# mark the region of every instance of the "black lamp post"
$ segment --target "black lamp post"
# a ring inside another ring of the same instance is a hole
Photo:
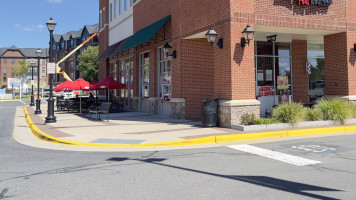
[[[40,89],[40,58],[42,54],[42,52],[39,48],[36,52],[36,54],[38,58],[38,62],[37,77],[38,75],[37,80],[37,92],[36,107],[35,114],[40,114],[42,113],[40,107],[40,105],[41,101],[39,95],[40,97],[40,91],[39,93]]]
[[[34,67],[32,63],[31,65],[31,69],[32,77],[31,75],[32,79],[31,77],[32,82],[30,83],[32,83],[31,86],[32,84],[31,89],[31,101],[30,106],[34,106],[34,101],[33,86],[33,79],[34,81],[33,76],[33,69]]]
[[[53,83],[53,74],[49,74],[50,82],[50,92],[48,102],[48,114],[46,118],[45,119],[45,123],[54,123],[56,122],[56,118],[54,115],[54,100],[52,95]],[[50,19],[46,24],[48,29],[50,33],[50,38],[49,57],[49,62],[52,63],[52,56],[53,52],[52,45],[53,32],[56,24],[54,20],[51,17]]]

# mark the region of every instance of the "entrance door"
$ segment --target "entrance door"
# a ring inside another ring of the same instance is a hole
[[[123,110],[126,111],[132,111],[132,107],[133,89],[133,65],[132,58],[127,58],[129,59],[122,60],[120,63],[120,82],[126,85],[127,86],[126,89],[121,89],[120,99],[120,103],[124,104],[123,105]]]
[[[158,51],[159,52],[158,57],[158,73],[159,71],[158,78],[159,76],[158,85],[158,96],[160,100],[159,102],[158,100],[158,115],[168,116],[169,117],[171,113],[171,106],[169,101],[170,101],[172,94],[172,60],[171,56],[168,56],[164,53],[163,48],[159,48]]]
[[[291,81],[291,75],[290,52],[290,43],[270,42],[262,42],[256,41],[256,61],[255,59],[256,66],[256,98],[261,102],[260,107],[260,115],[263,116],[269,115],[273,106],[274,106],[286,101],[290,103],[292,98]]]

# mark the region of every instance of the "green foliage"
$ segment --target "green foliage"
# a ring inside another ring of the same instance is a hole
[[[274,118],[257,118],[254,120],[254,124],[259,125],[270,124],[274,124],[279,123],[281,122]]]
[[[323,115],[321,111],[320,113],[320,110],[316,109],[306,108],[307,111],[306,116],[306,120],[311,121],[316,121],[321,120],[323,119]]]
[[[297,124],[299,122],[303,121],[306,117],[307,110],[306,109],[302,104],[298,103],[290,103],[292,104],[286,103],[282,103],[277,107],[272,110],[272,117],[284,123],[290,123],[293,125]]]
[[[23,60],[20,60],[20,67],[18,68],[14,68],[12,71],[13,74],[17,76],[22,77],[26,76],[26,75],[29,70],[29,68],[28,64],[25,59],[21,59]]]
[[[85,52],[78,56],[79,65],[80,69],[81,77],[86,80],[86,81],[91,82],[98,79],[98,64],[97,60],[99,55],[99,47],[97,46],[89,46]]]
[[[356,118],[356,104],[351,102],[349,104],[349,109],[351,113],[351,118]]]
[[[256,117],[254,113],[250,114],[248,113],[244,113],[241,117],[240,121],[242,125],[253,125],[254,123],[254,119],[255,121]]]
[[[341,99],[337,99],[327,100],[322,99],[316,104],[314,109],[315,109],[322,113],[324,121],[325,120],[332,120],[344,124],[346,120],[352,117],[354,110],[350,102]]]

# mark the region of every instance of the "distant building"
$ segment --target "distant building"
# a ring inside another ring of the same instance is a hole
[[[53,62],[58,62],[82,43],[95,33],[99,32],[98,31],[98,24],[93,25],[86,25],[82,28],[77,31],[71,31],[61,35],[53,34]],[[80,70],[78,64],[77,57],[80,53],[85,51],[88,46],[98,46],[98,37],[95,37],[83,47],[73,54],[63,62],[60,65],[61,69],[65,71],[72,80],[77,80],[80,76]],[[53,82],[61,82],[65,81],[64,77],[58,73]]]
[[[12,70],[20,67],[20,60],[25,59],[29,65],[29,70],[27,74],[27,78],[32,78],[32,68],[33,72],[34,80],[37,80],[38,60],[38,56],[37,58],[36,52],[39,48],[17,48],[16,46],[12,46],[8,48],[0,48],[0,66],[1,76],[0,87],[3,88],[7,87],[8,82],[8,78],[17,78],[12,72]],[[46,83],[48,82],[46,70],[46,66],[49,56],[47,48],[41,48],[42,54],[40,58],[40,81]]]

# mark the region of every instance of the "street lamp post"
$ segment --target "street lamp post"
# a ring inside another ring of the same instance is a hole
[[[48,114],[46,118],[45,119],[45,123],[54,123],[56,122],[56,118],[54,115],[54,101],[52,92],[53,78],[53,74],[49,74],[50,82],[50,92],[48,102]],[[49,62],[51,63],[53,60],[53,53],[52,44],[53,32],[56,24],[54,20],[51,17],[50,19],[46,24],[48,29],[50,33],[50,38],[49,57]]]
[[[32,75],[31,78],[32,76],[31,81],[32,79],[31,86],[32,84],[31,89],[31,101],[30,106],[34,106],[34,101],[33,86],[33,79],[34,81],[33,76],[33,69],[34,67],[32,63],[31,66],[31,71]]]
[[[36,52],[36,54],[38,58],[38,62],[37,77],[38,75],[37,80],[37,92],[36,107],[35,114],[40,114],[42,113],[40,107],[40,105],[41,101],[39,95],[40,97],[40,91],[39,93],[40,89],[40,58],[42,54],[42,52],[39,48]]]

